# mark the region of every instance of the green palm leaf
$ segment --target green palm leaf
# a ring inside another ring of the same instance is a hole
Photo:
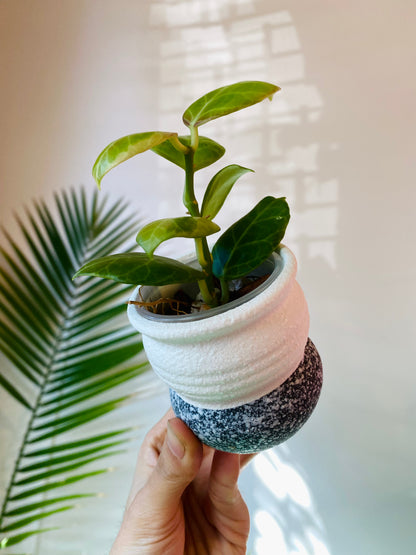
[[[97,192],[90,199],[82,190],[57,193],[51,206],[42,201],[36,202],[18,222],[25,242],[21,246],[3,230],[5,240],[0,249],[0,350],[11,363],[7,368],[0,367],[0,389],[29,411],[29,421],[0,512],[0,550],[21,542],[35,534],[55,529],[55,527],[32,529],[35,524],[74,507],[70,502],[97,495],[83,491],[50,496],[51,492],[107,472],[109,468],[88,467],[93,463],[119,453],[124,444],[132,440],[131,428],[111,429],[104,433],[92,435],[82,433],[83,426],[131,401],[131,385],[127,388],[126,383],[142,374],[147,368],[138,336],[131,329],[125,316],[125,301],[131,287],[90,277],[72,281],[72,276],[87,259],[110,254],[116,250],[131,251],[123,247],[129,237],[134,237],[138,222],[126,216],[127,206],[122,202],[111,203]],[[71,441],[65,434],[72,431]]]

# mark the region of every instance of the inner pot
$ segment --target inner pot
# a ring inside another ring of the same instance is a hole
[[[162,314],[153,312],[146,307],[138,307],[142,317],[155,321],[169,323],[177,323],[189,321],[195,321],[211,317],[237,307],[253,298],[266,289],[273,280],[281,273],[284,263],[280,254],[277,250],[269,256],[265,261],[244,277],[254,280],[266,276],[270,276],[254,289],[248,293],[223,305],[205,310],[196,311],[189,314]],[[174,298],[178,291],[182,291],[186,296],[193,300],[197,299],[199,294],[198,283],[186,283],[184,284],[175,284],[163,286],[142,286],[139,292],[141,299],[146,303],[150,304],[163,298]],[[182,262],[194,267],[198,267],[198,263],[195,259],[195,255],[193,254],[181,259]],[[232,280],[228,283],[232,292],[238,287],[240,280]]]

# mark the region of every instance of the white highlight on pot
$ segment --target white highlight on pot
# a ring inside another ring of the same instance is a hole
[[[250,300],[236,307],[202,320],[169,322],[144,317],[140,308],[132,304],[128,305],[128,316],[132,325],[142,334],[144,347],[148,358],[155,372],[186,401],[196,406],[211,409],[232,408],[255,400],[277,388],[292,374],[302,360],[309,330],[309,314],[305,298],[296,278],[297,263],[293,253],[283,245],[279,251],[284,263],[282,270],[266,289]],[[132,296],[132,301],[139,298],[137,289]]]

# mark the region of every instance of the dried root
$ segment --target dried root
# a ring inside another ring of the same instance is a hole
[[[143,300],[141,289],[143,288],[139,288],[140,301],[128,301],[128,304],[133,304],[145,308],[150,312],[155,314],[170,315],[185,315],[190,313],[192,307],[192,303],[186,301],[181,299],[167,298],[160,298],[154,301],[147,302]]]

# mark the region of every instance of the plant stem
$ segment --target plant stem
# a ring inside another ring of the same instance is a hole
[[[229,300],[229,290],[228,285],[225,279],[223,277],[220,281],[221,287],[221,303],[222,305],[227,303]]]
[[[198,282],[202,296],[206,304],[212,307],[218,305],[217,298],[215,291],[212,269],[212,259],[207,242],[206,237],[194,239],[197,257],[201,266],[207,275],[205,279]]]
[[[197,258],[199,263],[206,274],[206,278],[198,282],[199,286],[204,302],[210,306],[217,306],[218,302],[216,297],[212,269],[212,259],[206,237],[195,238],[195,245]],[[190,215],[194,217],[200,217],[200,212],[194,191],[194,150],[191,148],[189,152],[185,155],[185,185],[183,197],[183,202]]]
[[[171,144],[173,145],[175,149],[184,154],[186,154],[189,152],[190,148],[181,143],[177,136],[173,136],[170,140]]]
[[[191,149],[185,156],[185,185],[183,197],[183,202],[188,211],[191,216],[196,217],[200,217],[200,213],[197,200],[196,199],[194,191],[194,169],[193,165],[194,159],[194,151]]]
[[[190,127],[191,137],[191,149],[195,152],[198,147],[199,140],[198,131],[197,127],[192,126]]]

